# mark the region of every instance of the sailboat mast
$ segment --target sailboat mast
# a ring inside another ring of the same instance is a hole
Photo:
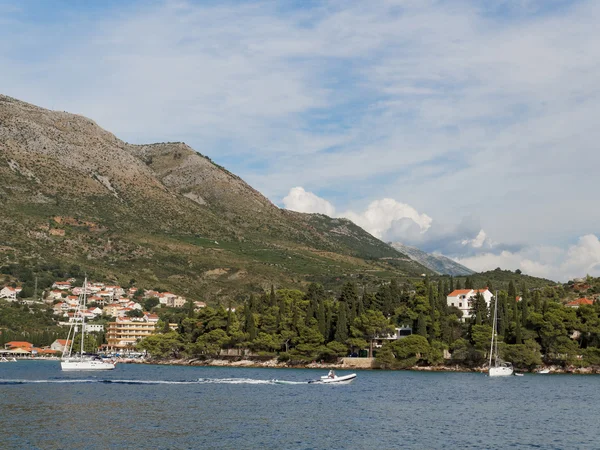
[[[83,358],[84,351],[85,329],[85,317],[83,313],[86,307],[87,293],[87,277],[84,279],[84,283],[82,296],[82,306],[80,303],[80,309],[79,313],[81,317],[81,350],[80,354]]]
[[[496,336],[496,331],[497,309],[497,291],[496,291],[494,299],[494,309],[493,320],[492,327],[493,325],[491,344],[490,348],[489,361],[489,367],[492,367],[492,360],[494,353],[494,343]]]

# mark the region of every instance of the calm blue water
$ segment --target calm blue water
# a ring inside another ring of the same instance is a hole
[[[308,384],[281,385],[270,383],[273,378],[301,382],[324,375],[326,371],[304,370],[188,367],[119,364],[114,371],[92,374],[62,373],[57,361],[21,361],[0,364],[0,448],[66,449],[75,448],[105,449],[120,448],[183,449],[214,448],[384,449],[465,448],[600,448],[598,429],[600,422],[600,376],[529,375],[493,380],[481,374],[361,371],[353,384],[340,386]]]

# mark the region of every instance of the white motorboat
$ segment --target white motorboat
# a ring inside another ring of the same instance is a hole
[[[17,359],[13,357],[11,359],[7,359],[7,358],[3,356],[1,357],[0,358],[0,362],[17,362]]]
[[[537,374],[548,374],[550,373],[550,369],[542,369],[537,372]]]
[[[497,303],[498,294],[496,290],[494,310],[493,326],[491,343],[489,365],[489,369],[488,373],[490,377],[509,376],[513,375],[514,371],[512,363],[500,360],[498,352],[497,320],[498,308]]]
[[[334,374],[333,376],[329,375],[323,376],[318,380],[314,382],[320,383],[324,383],[331,384],[329,383],[342,384],[349,384],[358,376],[354,373],[347,375],[339,376]]]
[[[110,361],[106,361],[97,356],[85,354],[84,348],[86,332],[85,315],[81,313],[86,309],[87,297],[87,279],[86,277],[83,287],[73,318],[67,338],[67,343],[61,359],[61,370],[66,371],[111,370],[115,368],[115,363]],[[80,346],[79,353],[72,351],[76,336],[80,336]]]

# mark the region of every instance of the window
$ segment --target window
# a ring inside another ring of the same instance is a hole
[[[452,301],[451,306],[455,306],[455,303],[453,302]]]
[[[462,307],[462,303],[459,303],[459,307]]]

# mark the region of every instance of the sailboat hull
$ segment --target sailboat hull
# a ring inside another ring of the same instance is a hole
[[[502,367],[493,367],[489,368],[489,376],[491,377],[512,376],[514,371],[512,367],[500,366]]]
[[[68,360],[64,361],[61,361],[61,369],[64,371],[78,371],[87,370],[91,371],[102,370],[111,370],[115,368],[115,364],[111,362],[104,361],[98,360]]]

